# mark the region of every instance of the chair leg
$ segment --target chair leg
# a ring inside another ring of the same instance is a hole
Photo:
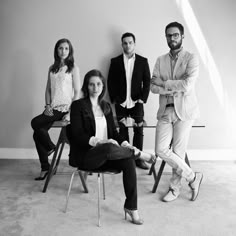
[[[150,170],[149,171],[148,175],[152,175],[155,164],[154,162],[151,166]]]
[[[54,153],[53,152],[53,157],[51,161],[51,164],[49,170],[48,175],[45,181],[44,188],[43,186],[43,191],[41,192],[45,193],[47,190],[48,185],[53,174],[55,162],[56,162],[58,151],[60,147],[61,143],[60,142],[60,137],[59,140],[56,145],[56,149]]]
[[[66,214],[69,199],[71,189],[74,177],[74,176],[77,171],[77,170],[73,172],[71,178],[69,187],[67,195],[65,209],[64,211]]]
[[[186,151],[185,156],[185,161],[189,167],[191,167],[190,164],[187,153]]]
[[[80,170],[78,171],[81,181],[82,185],[84,189],[85,193],[88,193],[88,187],[87,189],[86,178],[88,178],[84,176],[86,175],[81,171]]]
[[[105,201],[106,196],[105,195],[105,181],[104,174],[102,172],[102,177],[103,191],[103,198]]]
[[[98,179],[97,177],[98,181],[98,226],[100,227],[101,226],[100,219],[100,173],[98,173]]]
[[[153,175],[154,179],[155,180],[157,176],[155,167],[156,163],[156,162],[152,164],[149,172],[149,175]]]
[[[157,177],[156,177],[154,185],[152,191],[152,193],[155,193],[159,183],[161,177],[166,163],[163,159],[161,165],[162,166],[160,166]]]
[[[59,163],[60,163],[61,156],[65,145],[65,141],[63,141],[62,140],[61,145],[57,159],[55,166],[53,170],[53,175],[55,175],[57,171]]]

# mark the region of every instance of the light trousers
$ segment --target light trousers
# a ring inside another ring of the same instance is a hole
[[[174,189],[174,191],[179,192],[181,187],[181,180],[183,176],[188,182],[193,180],[194,176],[193,170],[186,164],[185,159],[185,155],[190,133],[192,125],[194,121],[193,120],[183,121],[179,119],[175,111],[174,107],[167,107],[162,117],[158,120],[156,128],[156,132],[155,151],[157,155],[172,167],[172,176],[170,180],[170,188]],[[172,145],[171,149],[169,148],[172,140]]]

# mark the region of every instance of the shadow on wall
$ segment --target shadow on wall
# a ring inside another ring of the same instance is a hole
[[[1,103],[1,121],[3,128],[4,126],[5,131],[0,132],[0,148],[24,148],[29,146],[28,141],[29,137],[27,137],[28,132],[25,131],[30,128],[31,114],[32,116],[33,99],[31,90],[33,86],[33,80],[34,76],[33,71],[32,56],[24,48],[13,53],[12,60],[11,70],[9,73],[9,79],[11,80],[6,83],[6,88],[1,88],[9,91]]]
[[[101,68],[101,70],[103,74],[107,81],[110,64],[111,58],[112,58],[116,57],[122,53],[121,41],[121,37],[124,32],[120,29],[120,30],[115,27],[111,27],[108,32],[108,36],[109,38],[108,42],[109,42],[111,46],[110,48],[111,50],[102,56],[99,61],[100,61],[99,68]],[[105,94],[105,99],[110,102],[109,94],[108,93],[108,89]]]

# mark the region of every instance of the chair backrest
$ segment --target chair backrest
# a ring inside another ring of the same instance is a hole
[[[72,144],[71,146],[72,141],[71,126],[69,123],[66,128],[66,134],[70,148],[69,155],[69,165],[73,167],[78,167],[78,165],[75,159],[74,160],[74,155],[72,155],[73,149]]]
[[[104,170],[104,169],[99,170],[99,167],[98,169],[90,171],[87,172],[95,173],[110,174],[118,174],[122,172],[119,170],[112,169],[108,169]]]

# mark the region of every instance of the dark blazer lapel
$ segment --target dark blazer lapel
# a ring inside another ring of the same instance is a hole
[[[123,55],[122,53],[119,57],[119,65],[121,69],[122,75],[123,73],[124,78],[126,78],[125,68],[124,63]]]
[[[110,124],[111,122],[109,120],[109,115],[105,115],[107,126],[107,132],[108,138],[112,136],[112,130]]]
[[[84,112],[87,120],[90,116],[92,118],[91,120],[91,124],[94,132],[95,134],[95,118],[91,107],[91,103],[89,99],[85,99],[84,102],[85,100],[85,107]]]
[[[139,58],[137,54],[135,54],[134,69],[133,67],[132,80],[131,80],[132,82],[135,75],[138,70],[139,66],[139,61],[140,63]]]

